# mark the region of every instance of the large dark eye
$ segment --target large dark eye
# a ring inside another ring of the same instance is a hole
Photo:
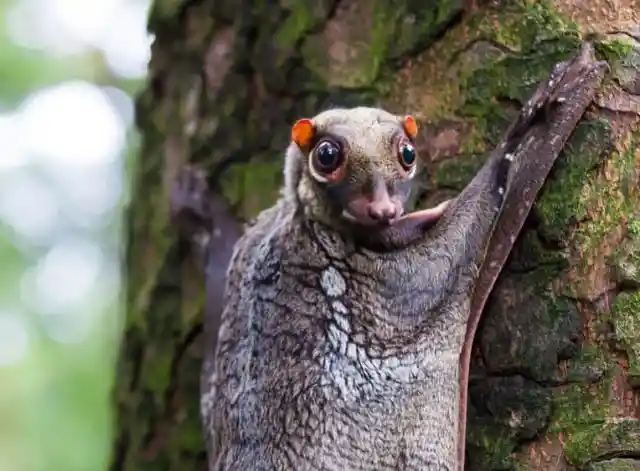
[[[416,153],[415,149],[411,143],[406,140],[402,140],[399,145],[398,157],[401,164],[407,171],[414,166],[416,162]]]
[[[318,170],[327,173],[333,172],[335,170],[339,167],[342,161],[342,151],[339,145],[333,141],[329,140],[322,140],[316,147],[313,153],[314,159]]]

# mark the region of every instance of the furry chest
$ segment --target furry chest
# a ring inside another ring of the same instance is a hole
[[[452,380],[457,377],[458,357],[456,352],[446,350],[437,352],[428,343],[428,338],[411,339],[401,334],[385,338],[376,335],[362,326],[343,302],[333,301],[328,308],[325,323],[323,342],[317,347],[316,358],[320,358],[323,374],[345,400],[365,401],[377,398],[411,395],[413,391],[432,386],[433,382],[449,376]]]

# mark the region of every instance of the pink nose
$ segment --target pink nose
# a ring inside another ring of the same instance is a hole
[[[379,201],[374,201],[370,202],[367,206],[367,213],[370,218],[375,221],[380,222],[388,222],[392,220],[396,217],[397,213],[397,207],[388,199],[383,199]]]

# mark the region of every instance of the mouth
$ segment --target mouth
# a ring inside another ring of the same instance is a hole
[[[396,217],[391,219],[381,220],[376,220],[369,218],[358,217],[348,210],[344,209],[342,213],[342,217],[346,220],[354,224],[370,227],[386,227],[395,224],[401,217]]]
[[[343,219],[353,224],[354,231],[353,235],[357,234],[363,244],[374,250],[386,251],[398,249],[416,243],[424,238],[425,232],[433,227],[441,218],[454,199],[443,202],[433,207],[412,212],[385,223],[374,221],[363,221],[347,209],[342,212]]]
[[[390,228],[394,231],[405,232],[410,232],[420,230],[433,225],[441,218],[448,206],[452,200],[447,200],[433,207],[405,214],[399,215],[395,218],[383,221],[378,221],[367,218],[359,218],[347,209],[343,209],[342,217],[346,220],[354,224],[370,227]]]

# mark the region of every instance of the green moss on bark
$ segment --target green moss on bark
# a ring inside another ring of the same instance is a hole
[[[263,209],[275,203],[279,196],[283,178],[282,167],[271,162],[252,162],[251,165],[233,167],[227,172],[224,179],[221,183],[221,190],[223,195],[236,212],[247,219],[254,217]]]
[[[573,440],[573,436],[579,432],[601,426],[604,424],[612,409],[609,399],[609,393],[612,379],[608,376],[603,381],[590,385],[582,383],[570,384],[559,388],[554,395],[553,416],[548,430],[553,433],[563,433],[570,444]]]
[[[305,39],[310,32],[322,25],[322,22],[329,16],[331,5],[329,2],[319,1],[312,5],[303,1],[292,0],[281,2],[288,12],[281,28],[277,32],[274,39],[280,50],[289,51],[300,41]]]
[[[610,261],[610,265],[612,269],[615,280],[623,289],[636,289],[640,288],[640,225],[636,217],[633,213],[627,221],[627,232],[626,236],[614,251]]]
[[[629,362],[629,368],[628,373],[631,384],[636,387],[640,387],[640,290],[633,292],[622,292],[616,299],[612,307],[612,320],[614,327],[614,331],[618,344],[627,354]]]
[[[536,209],[542,220],[543,232],[546,237],[558,241],[564,239],[576,223],[585,219],[591,202],[588,198],[588,193],[585,189],[591,182],[591,177],[593,169],[602,162],[606,152],[611,146],[611,135],[610,128],[607,122],[598,120],[583,120],[578,126],[563,151],[563,155],[556,165],[554,178],[548,181],[543,194],[536,204]]]
[[[640,461],[633,459],[618,458],[616,459],[607,460],[591,464],[585,468],[585,471],[640,471]]]
[[[496,12],[492,15],[479,16],[479,21],[476,26],[486,38],[490,38],[506,47],[526,54],[534,52],[533,45],[544,43],[549,41],[554,42],[561,38],[571,36],[575,38],[579,35],[577,25],[556,12],[552,3],[547,0],[535,2],[519,0],[512,2],[504,2]],[[561,52],[561,48],[553,47],[556,51]]]
[[[623,151],[613,150],[608,157],[610,178],[603,178],[593,179],[589,186],[585,187],[585,200],[589,208],[597,209],[596,217],[591,217],[582,224],[577,234],[579,242],[586,259],[597,250],[602,250],[602,245],[604,241],[620,228],[625,226],[626,220],[632,220],[640,205],[639,194],[635,191],[636,183],[636,152],[638,135],[632,135],[629,148]]]
[[[517,437],[515,431],[507,427],[500,426],[490,419],[481,420],[470,415],[467,437],[467,452],[469,456],[469,461],[473,463],[473,469],[479,471],[496,471],[509,470],[513,469],[515,461],[511,455],[517,444]]]
[[[607,60],[614,67],[625,61],[633,51],[633,45],[629,39],[617,38],[613,39],[605,39],[594,41],[594,45],[597,51],[603,59]]]
[[[334,86],[349,88],[374,87],[378,90],[387,89],[385,81],[393,78],[388,72],[401,64],[404,59],[425,49],[434,38],[450,23],[456,19],[462,10],[462,0],[450,0],[427,3],[397,0],[391,1],[376,0],[372,2],[359,2],[338,4],[335,16],[330,21],[327,28],[305,39],[302,50],[307,67],[325,83]]]
[[[600,380],[610,367],[609,361],[606,353],[603,348],[597,345],[585,346],[581,347],[577,355],[568,361],[566,378],[568,382],[575,383],[589,383]]]
[[[514,110],[504,106],[505,103],[523,103],[531,94],[540,81],[546,78],[554,64],[569,57],[577,51],[580,42],[576,26],[565,20],[544,3],[515,2],[492,14],[480,16],[470,28],[479,30],[479,39],[496,44],[507,52],[505,57],[497,61],[484,64],[470,73],[461,75],[461,88],[466,100],[461,110],[463,115],[473,120],[479,134],[492,145],[496,145],[503,131],[512,119]]]
[[[565,453],[569,462],[576,466],[584,466],[590,462],[608,456],[625,455],[638,456],[640,452],[640,421],[629,419],[627,420],[619,420],[603,424],[590,426],[574,433],[571,440],[565,448]]]
[[[482,154],[476,154],[470,156],[466,155],[458,156],[447,160],[438,165],[434,176],[435,182],[438,187],[451,188],[459,191],[463,189],[483,164],[486,159],[486,155]]]

